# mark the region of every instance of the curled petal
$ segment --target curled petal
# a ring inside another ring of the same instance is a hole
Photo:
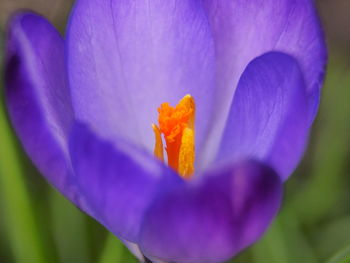
[[[91,215],[116,235],[121,238],[134,243],[138,243],[138,236],[139,230],[145,211],[158,193],[183,183],[179,176],[152,156],[120,140],[115,140],[111,142],[103,140],[83,124],[75,124],[70,139],[70,150],[77,184],[81,192],[92,211]]]
[[[269,168],[259,163],[253,162],[246,162],[204,175],[200,181],[195,181],[160,195],[149,209],[143,222],[140,239],[140,246],[146,256],[167,262],[200,263],[206,262],[210,263],[223,262],[236,254],[242,249],[248,246],[258,239],[266,229],[277,212],[281,199],[281,182],[278,176]]]
[[[291,57],[283,53],[273,52],[261,56],[251,62],[242,75],[233,101],[217,158],[222,161],[229,161],[250,158],[266,161],[285,179],[289,176],[302,156],[307,138],[309,129],[307,100],[303,77],[297,62]]]
[[[73,116],[70,95],[67,84],[64,62],[64,45],[63,40],[59,34],[48,21],[38,15],[30,13],[18,13],[9,22],[6,49],[6,102],[12,123],[20,140],[31,159],[50,183],[76,204],[81,206],[81,200],[72,181],[70,161],[67,146],[67,139]]]
[[[241,75],[251,61],[265,53],[275,51],[282,52],[292,56],[297,60],[304,75],[308,101],[308,110],[309,122],[313,120],[318,108],[320,91],[322,85],[327,57],[327,52],[324,37],[316,11],[312,0],[234,0],[230,1],[224,0],[202,0],[208,17],[214,40],[217,59],[217,78],[218,84],[217,93],[216,115],[213,120],[215,129],[212,133],[205,152],[206,157],[203,162],[210,162],[210,152],[217,145],[227,118],[234,93]]]
[[[249,62],[256,57],[271,51],[280,51],[295,57],[305,75],[306,86],[309,96],[316,100],[312,103],[312,107],[318,103],[318,96],[312,94],[319,93],[322,83],[327,55],[324,38],[313,2],[309,0],[249,0],[245,1],[239,0],[231,1],[221,0],[215,1],[207,0],[203,0],[204,5],[209,18],[210,23],[214,36],[218,59],[219,80],[221,80],[226,89],[231,89],[231,94],[241,74]],[[228,96],[225,91],[222,97]]]

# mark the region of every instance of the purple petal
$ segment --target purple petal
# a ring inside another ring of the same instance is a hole
[[[286,180],[300,159],[303,152],[307,138],[309,127],[307,112],[308,108],[303,76],[297,63],[292,57],[282,53],[273,52],[261,56],[251,62],[242,75],[237,88],[222,140],[217,159],[223,161],[229,161],[250,158],[266,161]]]
[[[276,51],[283,52],[296,58],[304,75],[309,105],[309,112],[307,113],[312,121],[316,113],[319,101],[319,96],[324,74],[327,55],[324,38],[314,6],[313,0],[234,0],[230,1],[224,0],[202,0],[206,11],[213,34],[217,59],[217,78],[218,82],[217,97],[218,106],[214,120],[216,127],[206,150],[207,156],[216,143],[220,136],[227,117],[232,99],[240,77],[246,67],[251,60],[267,52]]]
[[[246,162],[229,168],[214,172],[202,177],[200,181],[193,181],[170,192],[165,193],[158,198],[147,212],[141,232],[141,248],[146,256],[170,262],[193,263],[209,263],[222,262],[230,258],[255,241],[262,235],[276,214],[280,204],[282,191],[280,178],[270,168],[255,162]]]
[[[249,62],[256,57],[270,51],[280,51],[291,55],[297,59],[300,64],[301,70],[305,73],[306,86],[309,96],[316,98],[313,94],[318,93],[321,87],[327,54],[324,39],[314,5],[313,1],[307,0],[263,0],[231,1],[221,0],[215,1],[203,0],[213,32],[214,36],[218,60],[219,74],[222,84],[227,91],[222,95],[222,98],[232,93],[239,77]]]
[[[6,52],[6,101],[11,120],[25,150],[44,176],[60,191],[79,206],[79,197],[71,181],[70,159],[68,155],[67,144],[67,135],[73,116],[69,91],[67,86],[63,54],[64,46],[62,38],[49,22],[40,16],[30,13],[19,13],[12,18],[9,25]]]
[[[204,140],[211,110],[211,104],[214,80],[214,48],[208,24],[200,3],[194,0],[186,1],[169,0],[139,1],[121,0],[117,1],[97,0],[79,0],[72,15],[68,35],[68,55],[69,77],[72,88],[73,105],[78,117],[89,124],[94,130],[105,137],[122,137],[153,151],[154,137],[150,124],[157,121],[157,109],[162,102],[169,102],[174,105],[185,95],[189,93],[196,99],[198,116],[197,121],[198,134],[197,145]]]
[[[145,211],[152,201],[155,195],[160,191],[164,191],[168,188],[174,187],[183,182],[180,177],[150,155],[131,146],[123,141],[116,140],[112,143],[101,139],[83,125],[78,124],[74,126],[70,140],[70,149],[77,183],[89,206],[92,210],[92,215],[112,232],[120,238],[136,243],[141,222]]]

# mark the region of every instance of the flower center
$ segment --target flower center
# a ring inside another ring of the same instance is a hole
[[[185,95],[174,108],[168,104],[170,103],[162,103],[158,109],[159,115],[158,119],[159,127],[153,123],[152,127],[155,135],[155,142],[154,155],[161,160],[164,161],[162,135],[166,144],[166,151],[168,159],[168,165],[173,169],[179,173],[179,175],[185,178],[189,178],[193,175],[194,171],[195,147],[195,134],[194,130],[195,110],[195,103],[193,97],[189,95]]]

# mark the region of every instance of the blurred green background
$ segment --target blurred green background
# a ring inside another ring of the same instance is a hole
[[[240,254],[231,262],[251,263],[285,263],[350,262],[350,103],[350,0],[318,0],[317,4],[324,27],[330,53],[328,71],[319,113],[313,128],[308,149],[302,163],[285,186],[284,202],[280,214],[262,240]],[[24,154],[9,124],[3,102],[3,91],[1,87],[0,122],[0,262],[7,263],[52,263],[131,263],[136,261],[117,239],[111,235],[100,225],[77,209],[47,184]],[[0,0],[0,61],[2,61],[3,40],[6,22],[9,15],[18,8],[29,8],[45,15],[63,32],[67,16],[72,4],[72,0]]]

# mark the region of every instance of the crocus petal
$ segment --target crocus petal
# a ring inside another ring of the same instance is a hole
[[[120,140],[114,140],[113,143],[104,140],[95,135],[91,130],[84,125],[80,124],[75,124],[70,139],[70,150],[77,183],[82,194],[85,198],[89,206],[92,210],[92,215],[112,232],[119,237],[131,242],[136,243],[140,226],[144,212],[158,191],[164,191],[168,188],[174,187],[184,182],[180,177],[149,154],[139,150]]]
[[[296,60],[286,54],[274,52],[259,56],[248,65],[239,82],[227,122],[217,159],[222,161],[249,158],[267,161],[285,179],[293,171],[303,152],[308,133],[309,125],[307,114],[308,110],[303,77]]]
[[[145,255],[151,258],[157,258],[166,262],[197,263],[208,263],[223,262],[254,242],[262,235],[277,212],[281,199],[281,182],[278,176],[269,168],[259,163],[249,161],[216,171],[202,177],[200,181],[194,181],[159,196],[147,213],[141,230],[140,245]]]
[[[6,101],[11,120],[18,135],[26,151],[43,175],[66,196],[79,205],[79,197],[71,181],[71,172],[67,146],[67,136],[73,116],[69,91],[67,86],[64,63],[64,45],[61,37],[48,21],[37,15],[30,13],[19,13],[13,17],[9,25],[6,52]]]
[[[215,127],[205,150],[205,156],[209,155],[213,148],[217,145],[227,117],[234,92],[240,77],[246,67],[251,60],[267,52],[276,51],[283,52],[296,58],[304,75],[309,103],[309,117],[311,122],[316,114],[319,101],[320,90],[324,74],[327,55],[323,34],[319,22],[312,0],[219,0],[215,1],[209,0],[202,0],[206,11],[215,41],[215,47],[217,59],[217,107],[213,122]],[[209,156],[203,161],[208,162]]]
[[[318,95],[322,82],[327,54],[324,39],[314,5],[313,1],[307,0],[249,0],[245,1],[237,0],[231,1],[221,0],[215,1],[207,0],[203,0],[204,4],[213,32],[217,52],[219,81],[222,83],[222,98],[230,98],[241,74],[249,62],[256,57],[270,51],[280,51],[291,55],[297,59],[303,72],[305,72],[306,88],[310,97],[318,99]],[[319,101],[317,100],[312,104],[312,108]]]
[[[76,5],[71,18],[68,35],[68,56],[69,78],[72,90],[73,104],[78,118],[90,124],[93,129],[101,135],[111,138],[118,136],[123,137],[152,151],[154,144],[154,136],[150,125],[157,121],[157,109],[161,103],[168,102],[174,105],[185,95],[189,93],[194,97],[197,103],[197,141],[202,142],[209,124],[208,120],[211,110],[211,104],[214,80],[214,48],[208,24],[201,5],[198,1],[155,0],[151,1],[120,0],[116,1],[98,0],[79,0]]]

